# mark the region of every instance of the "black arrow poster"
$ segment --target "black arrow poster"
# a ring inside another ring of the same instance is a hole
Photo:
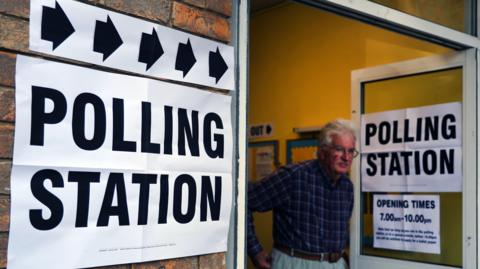
[[[150,22],[111,11],[80,2],[68,0],[32,0],[30,8],[30,50],[99,65],[123,70],[149,76],[197,84],[230,90],[234,90],[234,48],[230,46]]]

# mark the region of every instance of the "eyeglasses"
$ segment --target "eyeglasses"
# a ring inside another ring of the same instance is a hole
[[[354,158],[358,156],[359,152],[354,148],[345,148],[341,146],[337,145],[332,145],[328,147],[332,148],[335,152],[336,154],[341,155],[345,154],[346,156]]]

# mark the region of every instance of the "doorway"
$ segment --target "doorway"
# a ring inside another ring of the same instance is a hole
[[[351,88],[351,72],[354,70],[437,55],[452,53],[452,49],[384,29],[299,3],[283,1],[253,9],[250,20],[250,55],[249,116],[249,180],[257,180],[280,165],[314,158],[316,147],[315,142],[317,133],[320,127],[329,120],[337,118],[352,119]],[[266,250],[272,250],[272,218],[271,213],[254,214],[257,236]],[[269,126],[270,131],[259,134],[253,131],[257,128]],[[352,236],[350,244],[358,244]],[[253,267],[249,261],[249,269]]]

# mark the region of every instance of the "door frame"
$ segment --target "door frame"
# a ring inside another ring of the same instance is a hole
[[[406,13],[374,2],[369,0],[298,0],[312,2],[326,6],[326,8],[338,13],[342,13],[347,16],[369,22],[386,28],[422,39],[428,40],[433,42],[454,48],[480,47],[480,39],[474,36],[479,36],[479,30],[480,20],[472,19],[471,25],[467,25],[468,28],[474,27],[475,32],[471,35]],[[477,19],[480,12],[480,5],[473,6],[477,13]]]
[[[439,56],[429,57],[389,64],[352,71],[351,80],[351,116],[356,126],[360,126],[362,91],[362,83],[375,80],[384,79],[435,71],[457,67],[462,67],[463,72],[462,129],[463,140],[462,147],[463,169],[463,194],[462,198],[463,216],[462,224],[463,250],[463,268],[472,269],[477,267],[477,175],[477,148],[478,144],[477,129],[478,120],[477,115],[477,93],[476,48]],[[362,217],[360,210],[361,209],[360,158],[356,158],[352,164],[351,177],[355,187],[355,202],[351,225],[351,244],[350,249],[351,265],[352,269],[363,268],[373,268],[409,269],[416,268],[436,269],[457,268],[454,267],[370,256],[360,254],[361,246],[361,225],[360,221]]]
[[[248,141],[246,127],[248,123],[249,61],[249,38],[250,4],[250,0],[232,0],[232,23],[236,62],[235,70],[236,86],[235,100],[233,109],[236,121],[235,129],[236,135],[236,158],[234,179],[236,184],[236,189],[233,210],[234,217],[231,223],[234,227],[229,234],[229,254],[227,258],[227,268],[246,268],[246,231],[245,226],[247,175],[246,155]],[[441,44],[445,46],[457,49],[478,48],[475,52],[467,52],[471,59],[467,59],[469,66],[475,66],[475,68],[469,68],[467,76],[474,77],[473,82],[469,78],[469,84],[473,83],[472,87],[478,87],[480,74],[480,63],[476,59],[480,58],[480,39],[476,37],[480,31],[480,3],[475,7],[476,15],[474,19],[476,28],[476,32],[472,35],[456,31],[429,21],[365,0],[293,0],[295,1],[329,11],[407,35]],[[477,264],[479,253],[468,255]],[[469,148],[470,151],[478,152],[479,138],[475,138],[477,143],[475,148]],[[470,101],[478,103],[480,99],[474,94],[469,95],[473,95]],[[477,211],[475,211],[474,227],[478,224]],[[470,191],[480,193],[479,187],[475,186]],[[477,246],[478,239],[476,235],[472,239]],[[480,116],[473,121],[480,125]],[[476,205],[480,202],[476,200],[474,204]]]

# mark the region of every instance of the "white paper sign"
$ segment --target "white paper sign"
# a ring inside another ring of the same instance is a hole
[[[193,88],[141,78],[109,73],[17,55],[16,86],[16,118],[13,166],[11,178],[11,217],[8,252],[8,268],[78,268],[155,260],[225,251],[227,247],[227,238],[232,195],[232,139],[229,96],[201,91]]]
[[[427,253],[440,254],[440,236],[439,232],[440,226],[439,218],[440,206],[439,195],[374,195],[374,207],[373,211],[374,217],[374,248],[382,248]]]
[[[367,114],[362,116],[361,131],[361,151],[362,191],[367,192],[458,192],[462,189],[462,116],[461,103],[452,103]]]
[[[256,151],[255,152],[255,161],[256,161],[255,165],[256,179],[258,180],[263,178],[271,174],[275,169],[275,148],[272,146],[266,146],[262,147],[258,147]]]
[[[234,47],[183,32],[157,24],[76,1],[66,0],[31,0],[30,11],[30,50],[90,63],[124,70],[149,76],[199,84],[231,90],[235,88],[234,75]]]

